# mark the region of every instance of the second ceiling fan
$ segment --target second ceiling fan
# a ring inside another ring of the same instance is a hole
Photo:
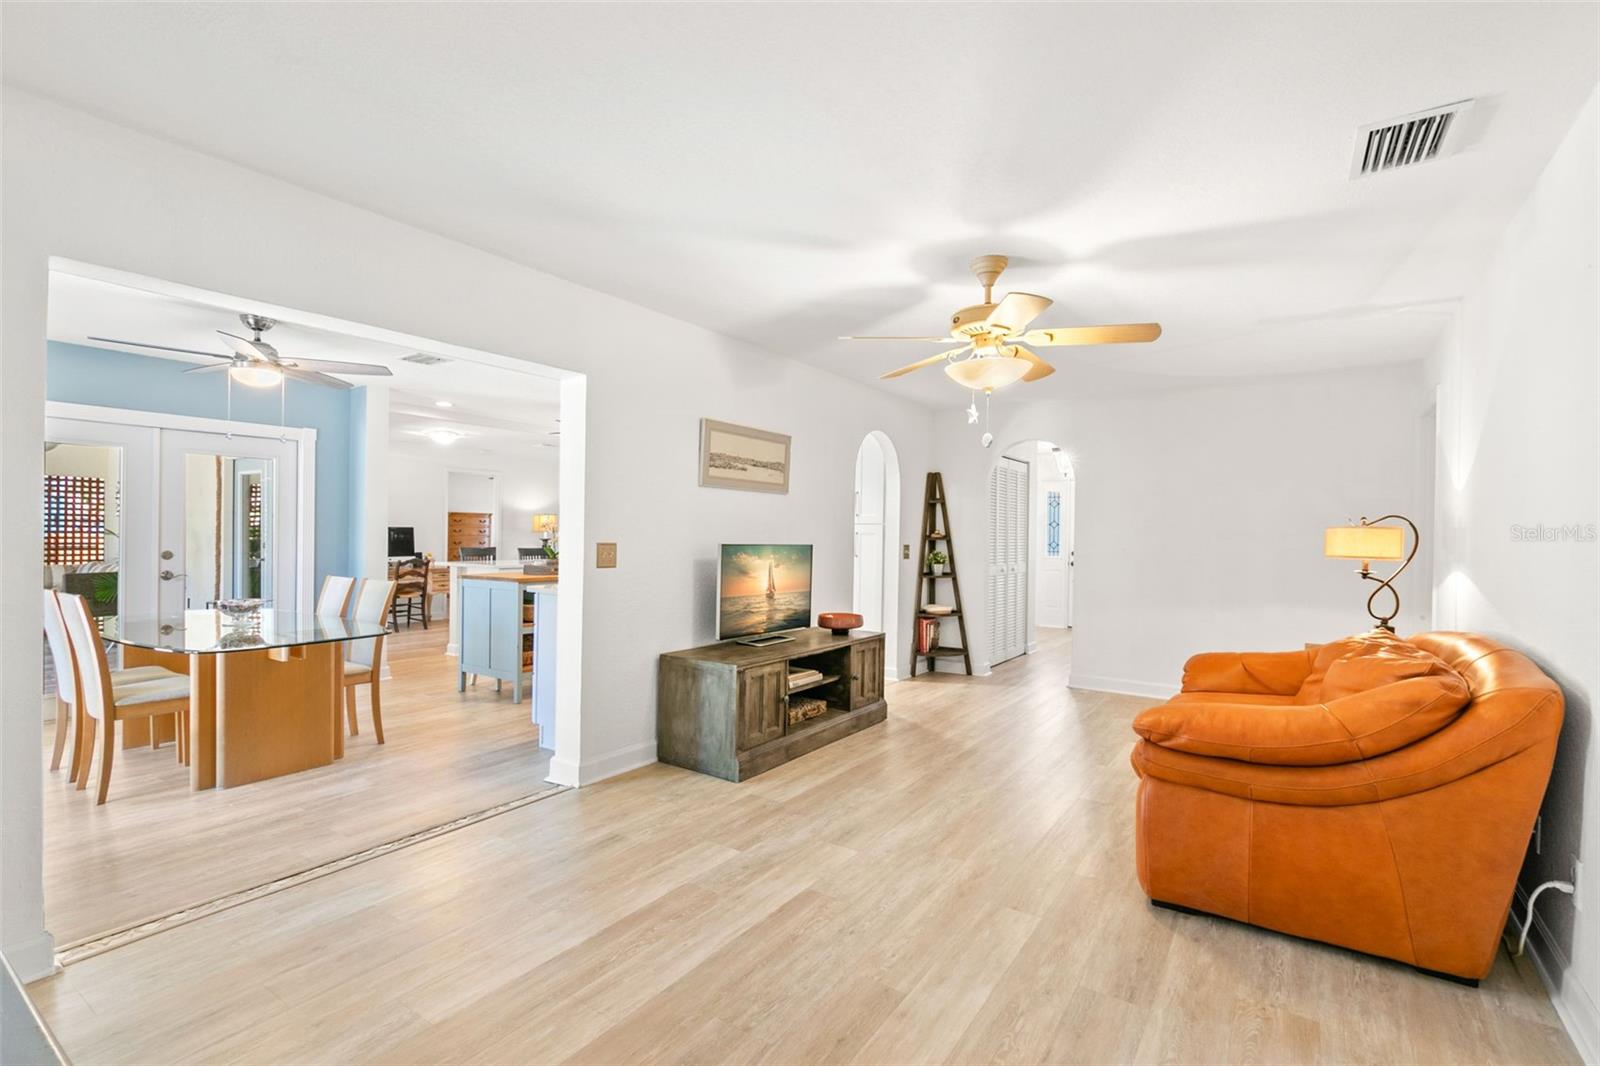
[[[885,380],[944,362],[947,375],[965,387],[986,392],[1020,381],[1034,381],[1054,373],[1055,368],[1023,345],[1042,347],[1151,342],[1161,335],[1160,324],[1148,323],[1028,329],[1033,320],[1054,302],[1049,298],[1027,293],[1009,293],[998,302],[992,300],[992,287],[1009,262],[1005,255],[982,255],[973,260],[970,267],[984,288],[984,302],[954,312],[948,336],[846,337],[842,340],[926,341],[961,345],[880,375]]]
[[[278,321],[263,316],[246,313],[238,316],[243,324],[253,333],[253,340],[221,330],[216,331],[233,350],[232,355],[185,348],[94,336],[88,339],[122,345],[205,356],[226,361],[221,363],[193,367],[182,372],[188,374],[228,371],[232,379],[244,385],[263,388],[277,385],[285,377],[341,389],[350,389],[354,386],[329,375],[392,376],[392,371],[384,365],[333,360],[296,358],[292,360],[283,358],[275,347],[262,339],[262,334],[274,327]]]

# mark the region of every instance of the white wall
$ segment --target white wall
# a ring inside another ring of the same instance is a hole
[[[1288,648],[1371,628],[1363,604],[1372,587],[1352,575],[1353,564],[1322,557],[1322,529],[1364,515],[1415,511],[1414,425],[1424,400],[1419,363],[1396,367],[1259,379],[1253,382],[1114,396],[1086,396],[1070,404],[994,404],[996,446],[986,451],[954,411],[942,416],[937,458],[946,477],[963,573],[979,577],[985,555],[986,472],[1004,449],[1034,439],[1054,441],[1069,455],[1075,470],[1075,590],[1072,685],[1155,696],[1175,692],[1185,658],[1203,650]],[[1401,582],[1403,609],[1395,624],[1404,632],[1428,627],[1427,581],[1406,575]],[[986,654],[988,643],[982,611],[966,615],[971,647]]]
[[[711,640],[718,542],[813,542],[815,608],[837,610],[850,602],[854,459],[861,437],[875,428],[890,436],[902,463],[902,523],[920,516],[921,472],[929,469],[929,412],[909,402],[412,227],[7,87],[3,96],[0,225],[3,378],[0,382],[0,723],[0,946],[26,978],[48,969],[52,950],[42,920],[40,721],[35,709],[40,642],[37,564],[48,258],[63,257],[582,372],[588,380],[563,382],[563,455],[588,459],[582,515],[563,514],[564,591],[582,589],[581,730],[562,719],[560,736],[581,738],[572,776],[581,781],[653,760],[657,654]],[[703,415],[794,435],[791,492],[785,497],[697,487],[698,422]],[[620,543],[617,569],[592,569],[595,541]],[[587,415],[569,423],[564,401],[587,395]],[[910,633],[909,596],[899,630]],[[905,562],[901,587],[911,588],[910,562]]]
[[[1570,898],[1547,891],[1538,903],[1542,924],[1532,942],[1557,1004],[1588,1062],[1600,1061],[1600,742],[1594,735],[1594,695],[1600,680],[1600,571],[1596,533],[1600,443],[1596,422],[1600,334],[1596,318],[1597,102],[1593,96],[1510,228],[1484,279],[1463,301],[1457,327],[1445,338],[1431,367],[1438,384],[1437,609],[1441,627],[1481,632],[1527,652],[1563,686],[1567,716],[1557,762],[1544,804],[1541,853],[1530,858],[1521,880],[1525,890],[1547,879],[1570,879],[1574,857],[1586,861],[1580,912]],[[1543,526],[1577,532],[1547,540],[1519,536],[1516,528]]]

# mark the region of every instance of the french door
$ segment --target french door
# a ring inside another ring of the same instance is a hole
[[[1029,536],[1029,463],[1002,456],[989,476],[989,535],[987,566],[987,594],[991,666],[1024,654],[1026,650]]]
[[[224,598],[264,598],[280,609],[297,609],[296,532],[298,525],[298,441],[205,432],[162,430],[160,436],[160,470],[158,602],[162,616],[207,607]]]

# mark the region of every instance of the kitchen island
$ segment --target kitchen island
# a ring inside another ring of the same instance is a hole
[[[452,596],[452,613],[459,618],[460,646],[457,689],[464,692],[469,676],[475,681],[485,677],[495,679],[498,690],[511,681],[513,702],[521,703],[524,685],[531,683],[531,719],[539,726],[541,747],[554,748],[557,599],[557,577],[552,574],[530,574],[493,568],[465,571],[453,577],[459,595]]]

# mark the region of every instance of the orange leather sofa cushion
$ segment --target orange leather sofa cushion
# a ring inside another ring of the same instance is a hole
[[[1290,653],[1196,657],[1185,671],[1185,684],[1246,686],[1237,694],[1207,690],[1187,692],[1136,717],[1133,728],[1144,739],[1166,749],[1254,763],[1289,766],[1320,766],[1352,762],[1397,750],[1439,730],[1455,718],[1471,699],[1466,681],[1441,660],[1422,649],[1393,638],[1361,638]],[[1293,685],[1295,696],[1281,694]]]

